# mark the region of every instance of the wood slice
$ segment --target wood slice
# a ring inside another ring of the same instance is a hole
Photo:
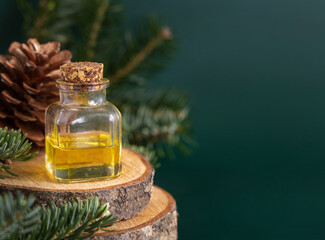
[[[100,231],[91,239],[98,240],[131,240],[135,239],[140,240],[177,240],[177,217],[176,204],[174,199],[169,193],[158,187],[154,185],[151,199],[146,209],[138,215],[131,219],[125,221],[121,221],[113,225],[110,229],[116,231],[109,233]]]
[[[75,183],[60,183],[50,177],[45,169],[44,156],[44,152],[40,152],[36,157],[26,162],[15,162],[13,166],[13,171],[21,176],[17,177],[7,176],[5,180],[0,180],[0,192],[21,190],[22,192],[36,195],[36,203],[47,205],[53,201],[57,204],[77,198],[84,199],[94,195],[104,202],[109,202],[110,206],[110,211],[114,214],[119,216],[119,220],[124,220],[132,217],[143,211],[148,204],[151,196],[153,181],[154,170],[146,159],[137,152],[124,148],[122,151],[122,174],[115,179],[102,181]]]

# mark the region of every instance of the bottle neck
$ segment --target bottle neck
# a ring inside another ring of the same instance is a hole
[[[86,107],[102,105],[106,103],[106,89],[102,89],[97,91],[82,91],[72,90],[60,89],[60,104],[64,105],[75,106],[81,106]]]

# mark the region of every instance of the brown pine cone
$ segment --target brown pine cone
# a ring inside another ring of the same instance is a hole
[[[9,50],[10,56],[0,55],[0,89],[1,93],[0,102],[0,127],[8,126],[8,128],[21,129],[23,133],[27,133],[29,139],[33,141],[39,146],[44,146],[44,137],[45,111],[48,105],[59,100],[59,94],[55,80],[61,78],[59,67],[63,64],[70,62],[72,55],[70,51],[66,50],[60,51],[60,42],[49,42],[45,44],[41,44],[35,39],[28,39],[27,44],[14,42],[10,45]]]

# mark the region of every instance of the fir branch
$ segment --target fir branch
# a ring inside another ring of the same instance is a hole
[[[23,25],[23,30],[26,38],[32,37],[37,38],[40,42],[47,41],[59,41],[64,47],[72,39],[72,33],[71,35],[73,25],[76,23],[76,19],[75,15],[80,11],[80,0],[39,0],[35,8],[31,1],[25,0],[16,0],[19,9],[22,15],[24,20]]]
[[[80,10],[74,17],[77,19],[76,24],[73,26],[74,30],[74,45],[71,50],[72,50],[74,58],[80,61],[92,61],[103,62],[99,55],[103,55],[106,59],[110,54],[110,47],[114,47],[117,33],[117,29],[121,22],[123,14],[123,7],[120,0],[80,0],[79,4]]]
[[[148,55],[164,41],[166,40],[170,40],[172,38],[172,34],[169,28],[167,27],[162,27],[158,35],[156,36],[147,43],[144,48],[139,51],[126,65],[116,71],[113,75],[109,77],[111,83],[117,82],[120,79],[131,73],[135,68],[141,64]]]
[[[173,157],[174,155],[170,148],[172,147],[185,146],[183,142],[183,135],[186,131],[185,129],[188,112],[186,108],[177,113],[167,108],[165,109],[153,110],[145,105],[141,105],[137,111],[131,111],[126,108],[122,108],[123,120],[123,135],[125,139],[127,139],[129,144],[150,147],[157,150],[157,156],[162,158],[166,156]],[[188,152],[189,148],[184,148],[185,152]]]
[[[39,9],[40,9],[39,13],[36,18],[34,22],[34,26],[29,30],[27,34],[29,37],[33,37],[44,34],[43,32],[45,23],[46,23],[48,17],[51,9],[48,6],[48,1],[46,0],[40,0],[39,3]]]
[[[48,19],[48,18],[53,10],[53,2],[46,0],[39,0],[39,11],[34,21],[33,26],[27,33],[27,36],[32,37],[40,38],[41,36],[46,34],[46,30],[44,27]]]
[[[17,131],[12,129],[8,132],[8,128],[0,129],[0,170],[4,171],[13,176],[19,176],[11,171],[12,167],[11,165],[13,160],[22,161],[26,161],[34,157],[38,152],[29,153],[32,143],[26,139],[27,135],[28,134],[22,135],[20,129]],[[4,179],[4,176],[0,176],[1,179]]]
[[[16,0],[17,6],[19,10],[21,13],[23,19],[22,28],[24,35],[28,35],[27,34],[29,31],[34,22],[34,18],[35,12],[31,3],[25,0]]]
[[[30,196],[26,197],[18,191],[15,199],[10,191],[0,196],[0,229],[1,231],[0,240],[14,240],[23,239],[36,240],[41,238],[43,240],[52,240],[67,239],[71,240],[80,239],[85,239],[90,237],[99,230],[110,231],[104,228],[112,226],[117,219],[109,211],[109,204],[104,204],[99,202],[98,198],[90,198],[83,201],[77,200],[63,204],[58,207],[53,203],[50,207],[38,206],[32,207],[36,197]]]
[[[115,103],[122,113],[123,129],[123,145],[128,147],[131,146],[139,147],[140,152],[147,156],[151,163],[153,158],[158,164],[157,159],[167,157],[173,158],[177,149],[186,154],[191,153],[191,148],[197,145],[191,136],[191,131],[189,117],[188,97],[186,93],[173,89],[161,89],[157,91],[149,90],[143,87],[123,85],[116,88],[108,95],[111,101]],[[140,150],[143,148],[148,152],[155,153],[150,155]]]
[[[190,136],[190,126],[188,118],[189,110],[187,103],[187,97],[181,92],[174,90],[161,90],[157,92],[148,92],[139,90],[136,94],[133,89],[133,96],[130,92],[120,93],[120,101],[118,105],[122,113],[123,129],[123,144],[129,146],[127,145],[142,147],[149,151],[154,152],[154,158],[162,158],[167,156],[173,158],[175,154],[173,150],[179,149],[184,153],[189,154],[191,147],[197,145]],[[140,98],[135,99],[134,96],[142,96],[142,99]]]
[[[32,208],[32,206],[35,200],[35,197],[31,196],[26,197],[19,192],[18,191],[15,200],[11,192],[0,195],[0,240],[6,240],[13,239],[11,240],[19,239],[19,236],[27,234],[33,231],[37,228],[40,223],[41,217],[41,209],[39,206]]]
[[[91,31],[89,35],[89,39],[87,43],[86,50],[86,58],[89,62],[90,61],[94,58],[95,52],[94,48],[95,48],[96,43],[101,26],[104,19],[104,15],[107,10],[109,6],[109,2],[108,0],[104,0],[99,6],[97,10],[96,17],[92,27]]]

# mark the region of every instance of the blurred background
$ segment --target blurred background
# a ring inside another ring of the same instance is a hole
[[[198,143],[191,155],[177,154],[176,159],[162,161],[162,166],[156,172],[155,183],[170,192],[176,200],[179,213],[179,239],[324,239],[325,191],[325,114],[323,109],[325,101],[325,2],[320,0],[261,0],[173,1],[169,0],[161,1],[124,1],[128,17],[127,24],[132,25],[151,12],[161,15],[173,31],[178,44],[178,51],[168,68],[154,77],[153,84],[157,86],[175,87],[187,91],[190,97],[191,117],[194,138]],[[21,30],[22,19],[14,1],[7,0],[0,3],[0,21],[2,33],[0,40],[1,53],[5,53],[13,40],[22,41]]]

